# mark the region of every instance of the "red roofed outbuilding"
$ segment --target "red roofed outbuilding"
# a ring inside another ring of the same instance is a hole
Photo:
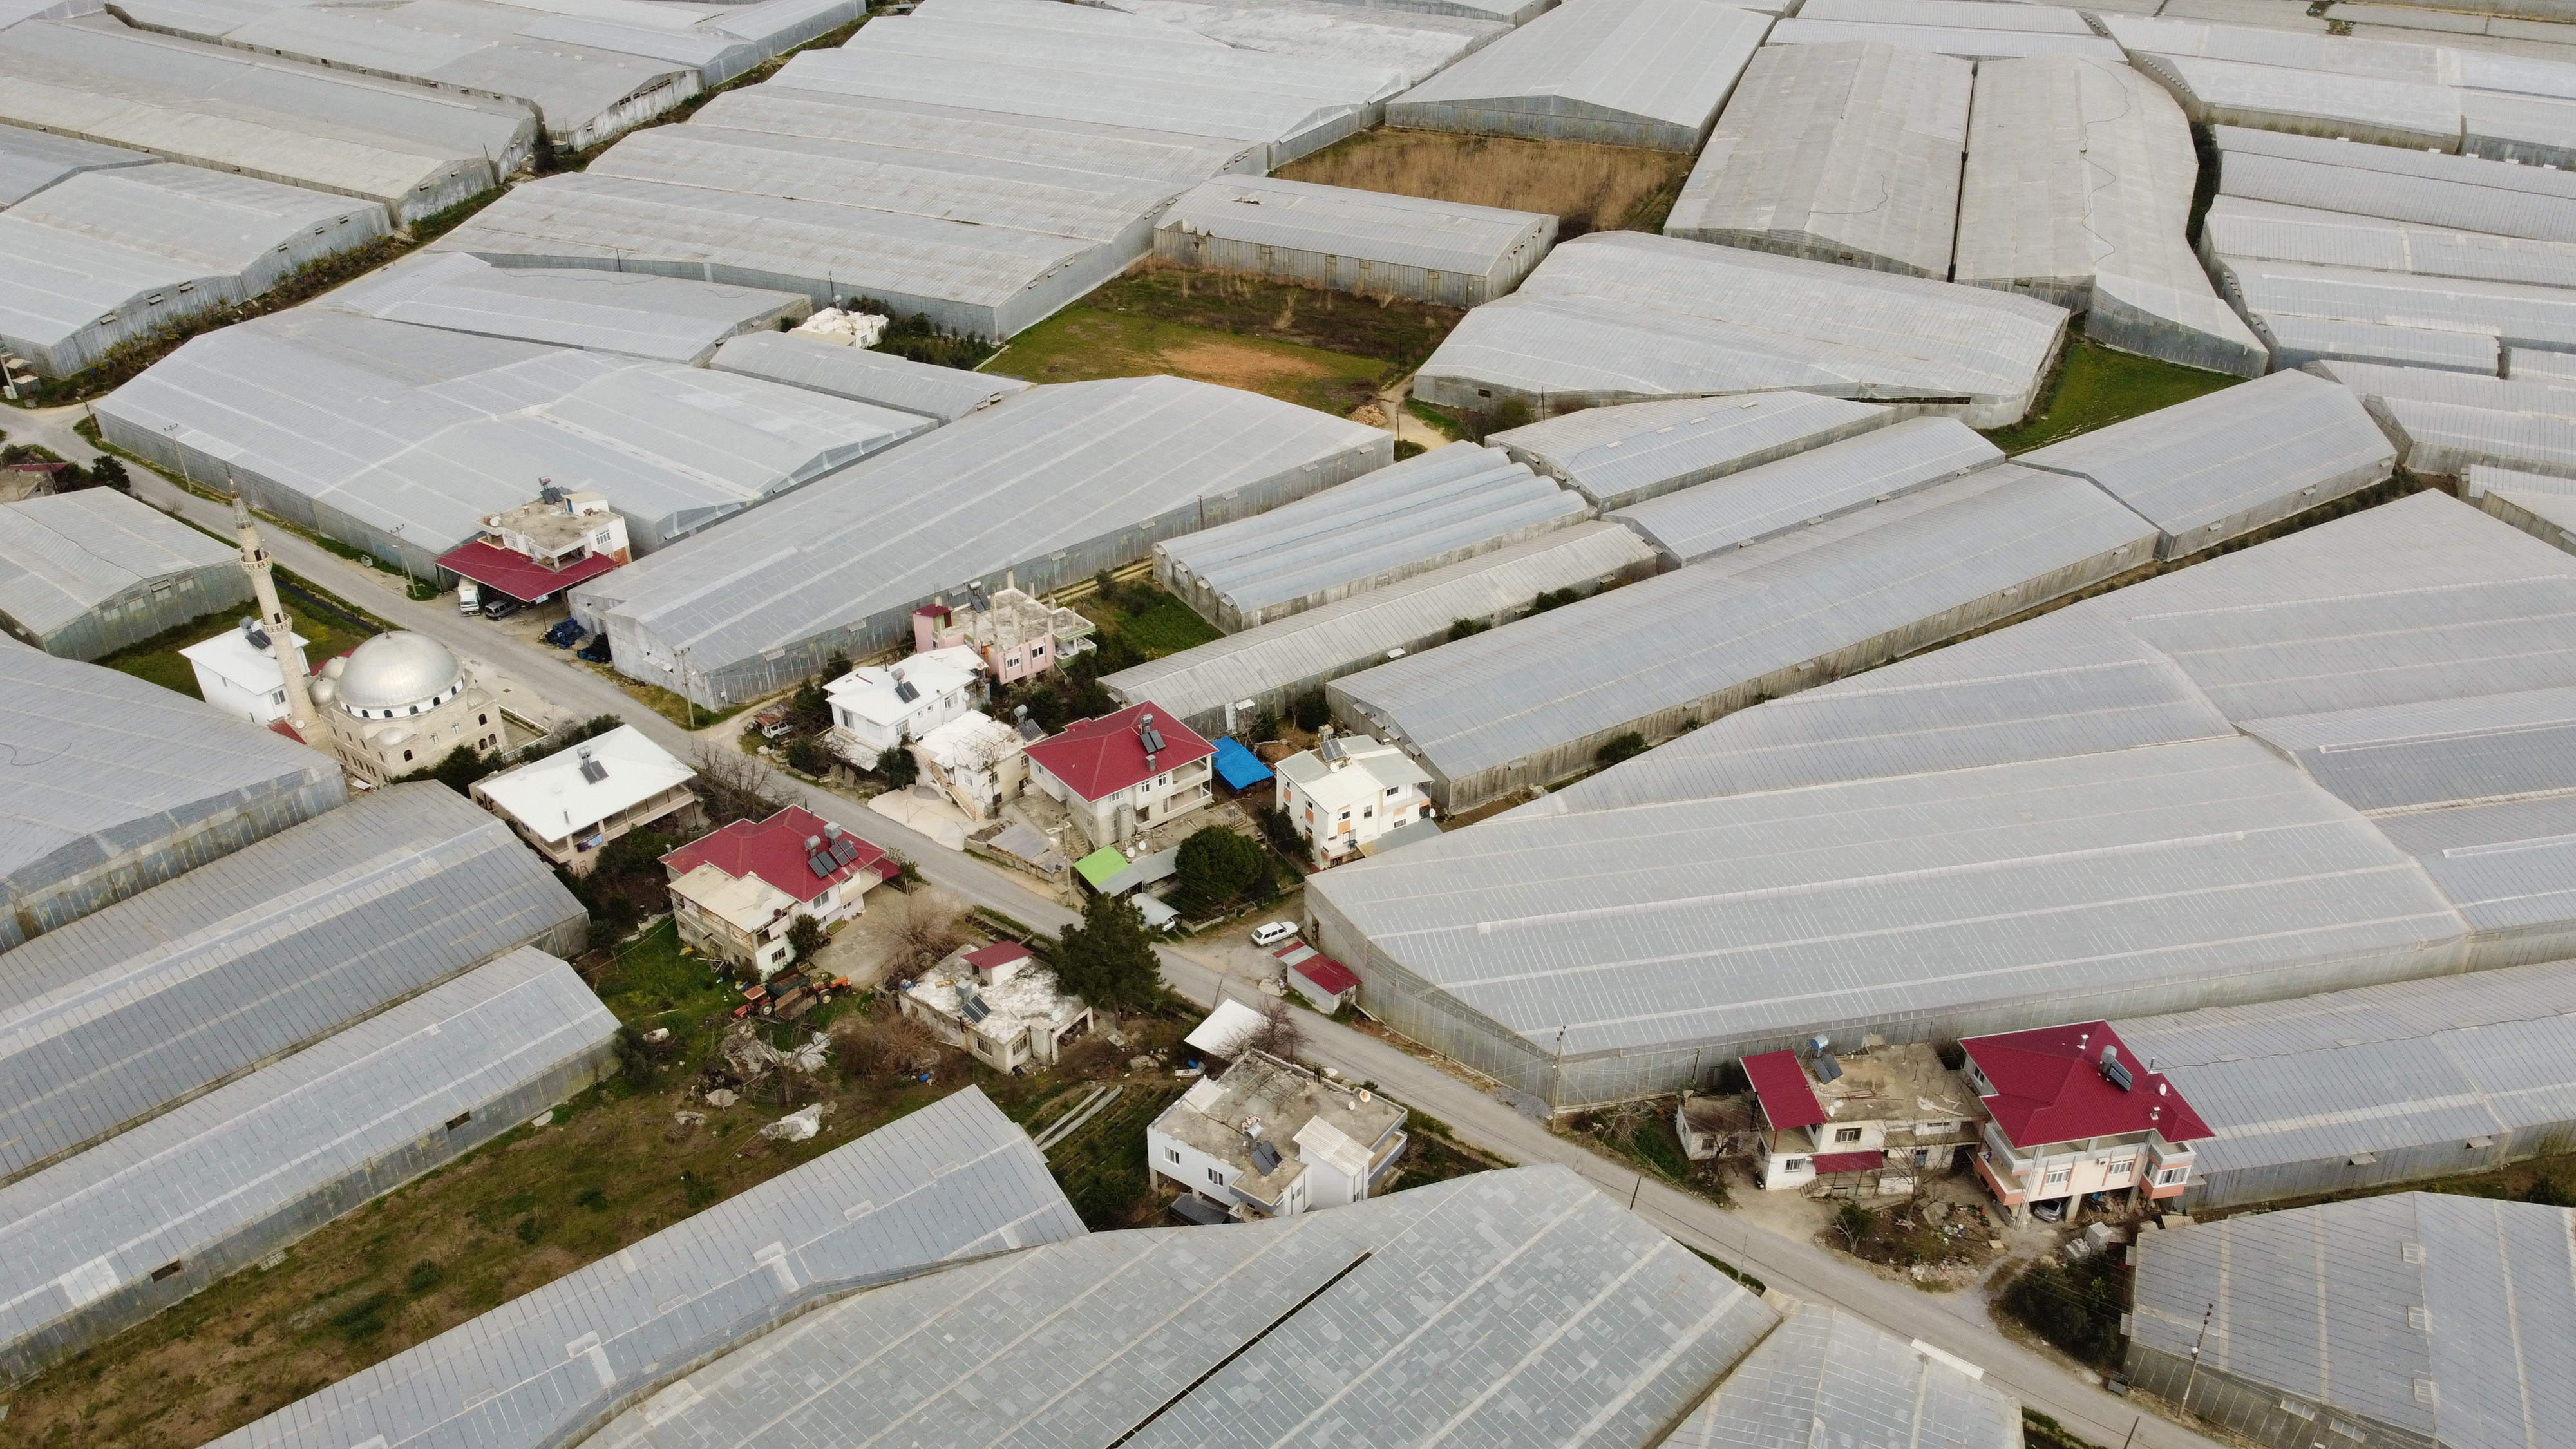
[[[800,807],[791,806],[759,822],[737,821],[663,856],[681,942],[703,953],[756,970],[765,979],[793,956],[786,938],[795,919],[810,917],[826,928],[862,913],[865,892],[883,881],[894,869],[885,851]]]
[[[1148,828],[1209,804],[1212,744],[1150,700],[1108,715],[1073,723],[1061,733],[1026,746],[1032,784],[1063,804],[1093,848],[1124,844]]]
[[[1965,1039],[1963,1073],[1991,1118],[1977,1157],[1979,1173],[2000,1201],[2025,1220],[2032,1204],[2121,1191],[2153,1200],[2178,1197],[2186,1190],[2196,1160],[2191,1145],[2214,1134],[2170,1081],[2134,1056],[2106,1022],[2097,1021]]]

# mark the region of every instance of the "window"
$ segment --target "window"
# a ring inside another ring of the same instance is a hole
[[[2182,1182],[2187,1174],[2188,1169],[2183,1167],[2175,1167],[2162,1170],[2157,1177],[2158,1185],[2172,1185]]]
[[[404,761],[409,762],[413,760],[413,752],[409,750],[405,750],[403,754]]]
[[[478,715],[478,725],[483,726],[488,726],[489,722],[488,713]]]
[[[1212,1184],[1223,1185],[1224,1179],[1221,1169],[1209,1168],[1206,1175]]]
[[[1398,795],[1400,792],[1400,787],[1389,787],[1385,792],[1386,796],[1391,797]]]
[[[1862,1136],[1862,1129],[1855,1127],[1843,1127],[1835,1129],[1834,1140],[1836,1144],[1856,1143],[1860,1141]]]
[[[182,1271],[182,1261],[174,1260],[153,1270],[150,1276],[152,1281],[159,1282],[175,1276]]]
[[[467,1110],[446,1121],[445,1126],[446,1130],[451,1131],[457,1130],[465,1125],[471,1120],[472,1112]]]
[[[1177,1163],[1181,1161],[1181,1155],[1177,1148],[1165,1148],[1165,1155],[1170,1162]]]
[[[2121,1181],[2128,1179],[2134,1172],[2136,1163],[2134,1158],[2125,1158],[2112,1161],[2108,1167],[2107,1175],[2110,1180]]]
[[[1809,1164],[1809,1159],[1801,1157],[1785,1158],[1782,1163],[1782,1171],[1789,1173],[1795,1173],[1807,1171]]]
[[[2048,1187],[2061,1187],[2069,1181],[2071,1174],[2071,1166],[2048,1168],[2044,1178],[2044,1184]]]

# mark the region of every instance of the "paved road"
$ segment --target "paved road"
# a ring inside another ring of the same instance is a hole
[[[1928,1293],[1878,1278],[1836,1254],[1767,1230],[1708,1202],[1637,1174],[1547,1130],[1476,1086],[1373,1038],[1305,1012],[1309,1056],[1448,1124],[1466,1142],[1516,1163],[1562,1162],[1681,1241],[1741,1266],[1786,1294],[1843,1307],[1907,1339],[1917,1338],[1985,1368],[1988,1380],[2084,1436],[2118,1449],[2140,1412],[2056,1363],[2005,1338],[1985,1319],[1983,1301],[1972,1292]],[[526,644],[442,601],[414,602],[379,575],[273,526],[266,537],[280,564],[380,616],[484,660],[583,717],[613,712],[684,758],[697,739],[561,652]],[[780,787],[799,804],[912,859],[928,882],[1041,930],[1056,931],[1077,917],[1009,872],[943,847],[850,800],[781,775]],[[229,536],[229,511],[137,468],[136,495]],[[1205,1006],[1223,991],[1245,996],[1252,986],[1167,949],[1163,970],[1176,991]],[[2210,1440],[2147,1414],[2136,1427],[2135,1449],[2218,1449]]]
[[[85,465],[99,456],[99,451],[73,430],[73,425],[88,415],[87,406],[77,404],[47,409],[0,408],[0,429],[14,443],[39,445],[47,448],[66,461]]]

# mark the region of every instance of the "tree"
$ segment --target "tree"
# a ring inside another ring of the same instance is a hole
[[[1054,968],[1060,988],[1098,1007],[1145,1009],[1157,1004],[1164,991],[1158,958],[1139,910],[1124,897],[1097,896],[1087,905],[1083,923],[1063,930]]]
[[[1329,702],[1324,689],[1315,689],[1294,697],[1291,702],[1292,721],[1298,729],[1311,731],[1331,722]]]
[[[1455,642],[1489,630],[1493,626],[1488,620],[1462,617],[1453,621],[1447,636],[1449,642]]]
[[[1845,1201],[1837,1211],[1834,1220],[1834,1225],[1846,1238],[1850,1251],[1857,1253],[1861,1243],[1877,1227],[1878,1219],[1876,1214],[1855,1201]]]
[[[1577,602],[1582,596],[1572,586],[1536,594],[1530,608],[1530,614],[1537,614]]]
[[[1595,753],[1596,768],[1607,769],[1646,752],[1648,745],[1641,733],[1632,731],[1620,735],[1603,744]]]
[[[827,933],[817,920],[809,915],[799,915],[791,922],[786,938],[794,954],[794,959],[800,963],[810,963],[828,941]]]
[[[784,752],[786,762],[790,768],[810,776],[820,776],[828,772],[833,763],[833,756],[812,736],[799,736],[789,740]]]
[[[763,820],[784,807],[776,795],[777,783],[774,769],[763,760],[732,749],[701,743],[691,756],[697,773],[696,790],[711,829],[718,829],[737,820]]]
[[[1204,826],[1185,839],[1176,853],[1175,870],[1182,893],[1197,912],[1211,912],[1232,903],[1257,884],[1261,875],[1265,856],[1258,843],[1221,825]]]
[[[106,486],[130,491],[130,478],[122,462],[113,456],[103,455],[90,464],[87,471],[91,486]]]
[[[459,745],[435,764],[397,778],[391,783],[406,783],[433,781],[444,784],[460,795],[467,794],[471,785],[494,771],[500,757],[482,755],[470,745]]]
[[[900,744],[881,750],[875,764],[875,771],[888,782],[889,788],[900,789],[908,787],[918,778],[919,766],[916,757]]]
[[[891,965],[903,977],[918,979],[965,943],[965,908],[955,897],[935,889],[925,889],[903,898],[904,919],[897,931]]]
[[[1255,1050],[1282,1061],[1296,1062],[1306,1043],[1304,1030],[1295,1010],[1288,1002],[1275,998],[1265,998],[1251,1005],[1260,1019],[1232,1036],[1223,1055],[1229,1060],[1237,1060]]]
[[[831,723],[831,708],[819,678],[809,678],[792,693],[787,706],[791,721],[800,731],[815,732],[828,728]]]

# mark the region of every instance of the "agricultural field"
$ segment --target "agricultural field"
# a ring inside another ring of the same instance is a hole
[[[2206,371],[2113,350],[2080,336],[2070,336],[2054,375],[2043,385],[2038,404],[2022,423],[1983,434],[1998,447],[2015,454],[2195,398],[2244,380],[2233,375]]]
[[[1360,134],[1279,170],[1278,175],[1291,180],[1556,215],[1560,221],[1560,240],[1604,229],[1659,231],[1691,168],[1692,158],[1684,154],[1574,142],[1465,135],[1442,132],[1382,129]]]

